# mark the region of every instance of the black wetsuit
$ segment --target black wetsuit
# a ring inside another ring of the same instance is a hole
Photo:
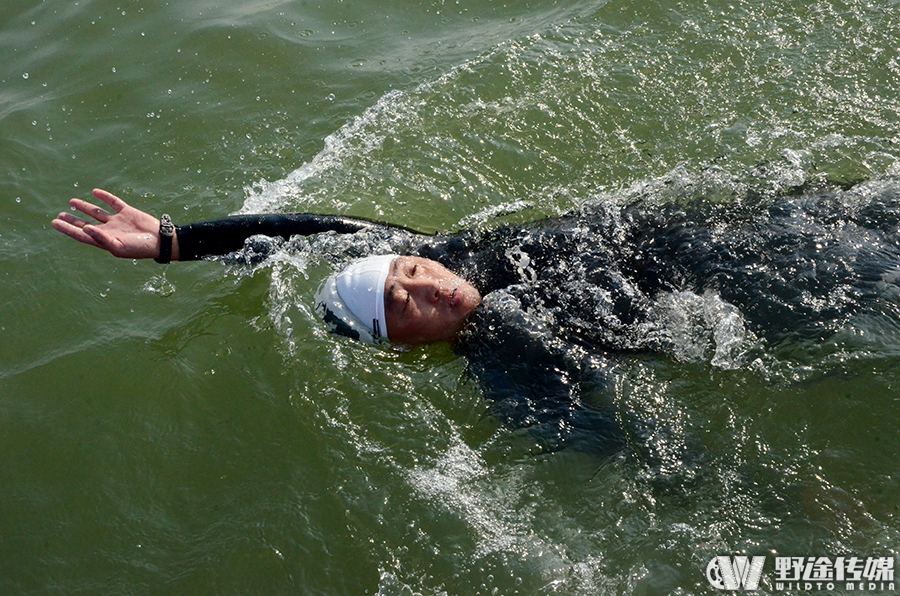
[[[665,353],[672,339],[652,325],[660,296],[681,292],[712,292],[740,312],[752,335],[774,347],[793,338],[813,342],[828,338],[852,317],[864,312],[895,312],[900,294],[900,194],[897,185],[881,184],[860,200],[840,190],[767,202],[748,198],[722,206],[699,199],[682,204],[617,206],[610,203],[595,204],[572,214],[517,227],[504,227],[488,232],[430,236],[407,231],[406,253],[434,259],[471,282],[485,296],[455,346],[481,384],[496,416],[512,425],[529,428],[543,445],[552,449],[571,444],[603,455],[618,452],[628,443],[647,443],[640,429],[626,423],[609,398],[610,370],[622,352],[651,350]],[[290,215],[240,216],[177,228],[182,260],[239,250],[250,235],[289,237],[331,231],[350,233],[383,229],[383,224],[352,218],[302,214]]]

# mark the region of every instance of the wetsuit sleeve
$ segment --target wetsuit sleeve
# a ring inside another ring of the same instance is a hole
[[[227,254],[241,249],[248,238],[259,235],[288,239],[293,236],[302,235],[312,235],[330,231],[341,233],[352,233],[388,226],[363,219],[340,216],[334,216],[301,213],[295,214],[238,215],[216,220],[185,225],[176,227],[180,261],[196,260],[208,256]]]

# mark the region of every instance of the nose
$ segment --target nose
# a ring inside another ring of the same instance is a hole
[[[441,283],[439,279],[422,277],[408,280],[406,284],[408,291],[419,299],[431,304],[437,304],[441,298]]]

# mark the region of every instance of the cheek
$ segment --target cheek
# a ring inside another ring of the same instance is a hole
[[[410,327],[418,330],[431,331],[441,331],[452,325],[454,316],[453,314],[434,307],[429,305],[416,312],[417,316],[409,321]]]

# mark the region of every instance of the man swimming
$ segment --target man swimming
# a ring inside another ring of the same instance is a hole
[[[614,409],[592,390],[582,394],[577,389],[582,377],[586,388],[598,385],[591,370],[561,346],[549,344],[542,324],[508,310],[509,295],[497,290],[511,288],[534,272],[527,256],[506,246],[512,237],[505,233],[483,245],[473,236],[429,236],[390,226],[406,237],[407,254],[375,255],[357,260],[324,281],[316,295],[316,308],[332,331],[369,343],[388,342],[415,345],[449,340],[472,363],[471,370],[480,380],[496,416],[513,427],[527,427],[543,446],[551,450],[573,443],[579,448],[608,455],[619,451],[626,442]],[[330,232],[345,234],[375,232],[389,227],[363,219],[305,214],[237,216],[175,227],[165,215],[160,219],[133,207],[105,190],[95,190],[93,194],[113,212],[79,199],[70,200],[71,207],[96,221],[92,223],[67,211],[52,221],[54,229],[80,242],[105,250],[119,258],[187,261],[241,250],[249,238],[260,235],[285,238]],[[553,249],[535,251],[536,266],[543,266],[553,259]],[[482,306],[482,292],[494,294],[490,306]]]
[[[797,346],[820,345],[852,325],[855,316],[897,318],[900,283],[900,185],[886,180],[855,191],[832,189],[769,200],[752,196],[723,205],[700,198],[679,203],[618,205],[606,202],[586,206],[576,212],[526,225],[431,236],[362,219],[307,214],[240,216],[176,227],[132,207],[104,190],[94,192],[113,212],[74,198],[71,207],[98,222],[93,225],[72,213],[61,213],[52,225],[60,232],[119,257],[188,260],[240,251],[251,236],[288,237],[323,233],[354,234],[393,233],[402,240],[400,254],[376,255],[353,262],[324,282],[316,297],[317,309],[332,330],[367,342],[425,343],[449,340],[483,388],[494,415],[513,426],[524,427],[548,450],[570,445],[601,454],[614,454],[629,444],[650,458],[679,460],[681,453],[661,454],[672,445],[653,445],[664,433],[630,419],[611,402],[617,364],[629,353],[649,351],[676,356],[679,339],[666,314],[678,309],[678,297],[715,295],[717,308],[750,338],[797,352]],[[742,348],[739,341],[722,344],[736,353],[714,355],[739,367]]]

